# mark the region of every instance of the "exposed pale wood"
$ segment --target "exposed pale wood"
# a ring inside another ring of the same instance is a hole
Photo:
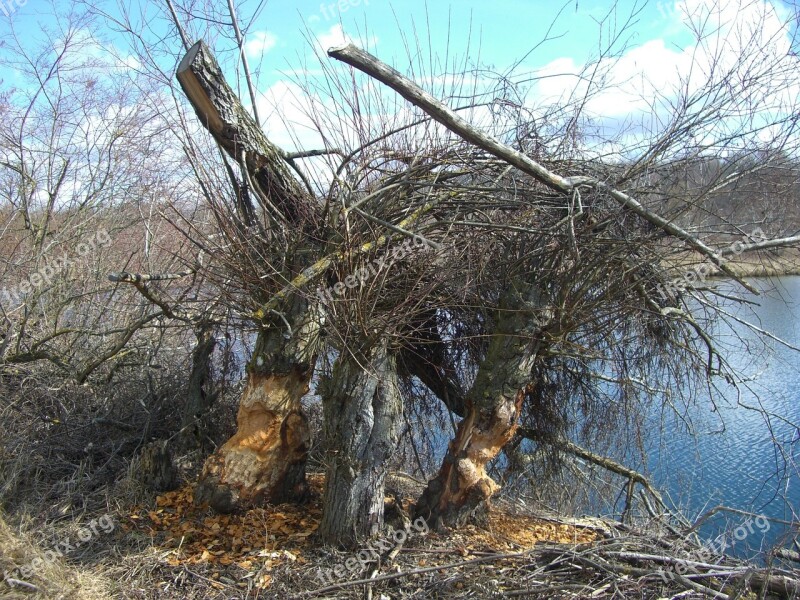
[[[269,502],[300,500],[306,495],[305,467],[310,433],[306,418],[300,410],[300,398],[308,391],[308,377],[300,372],[282,376],[262,376],[251,372],[240,403],[237,418],[237,433],[206,461],[195,495],[197,503],[206,502],[217,511],[225,513]]]
[[[465,399],[466,415],[459,425],[455,439],[450,443],[446,456],[436,477],[431,480],[417,503],[416,514],[428,520],[434,527],[447,526],[461,526],[474,517],[479,516],[487,501],[498,491],[499,486],[486,472],[487,465],[515,435],[523,401],[540,342],[541,324],[537,317],[542,300],[536,283],[511,282],[501,301],[496,317],[496,326],[485,357],[479,366],[475,380]]]
[[[188,270],[176,273],[146,274],[123,272],[113,272],[108,274],[108,279],[113,282],[139,283],[143,282],[171,280],[183,278],[195,274],[194,270]]]
[[[4,580],[9,586],[14,587],[20,587],[25,589],[31,592],[39,592],[39,587],[29,582],[18,579],[8,577]]]
[[[775,556],[782,559],[795,562],[800,563],[800,552],[799,552],[784,548],[780,548],[775,551]]]

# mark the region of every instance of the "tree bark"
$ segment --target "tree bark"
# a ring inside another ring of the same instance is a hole
[[[308,390],[314,363],[321,316],[298,293],[286,294],[273,309],[258,316],[261,325],[253,357],[247,367],[247,379],[237,417],[237,433],[206,460],[195,495],[196,502],[207,502],[219,512],[229,512],[263,503],[302,500],[306,495],[305,468],[309,437],[308,425],[299,401]],[[318,212],[314,199],[291,174],[284,152],[270,142],[229,85],[209,48],[200,40],[187,53],[179,65],[176,76],[202,123],[218,143],[239,165],[265,213],[300,230],[317,222]],[[236,207],[244,223],[251,222],[253,207],[248,204]],[[271,290],[262,290],[267,297],[272,296]]]
[[[282,319],[278,318],[259,333],[253,355],[247,367],[247,380],[237,415],[237,433],[206,460],[195,494],[196,503],[207,503],[218,512],[230,512],[262,504],[304,500],[307,494],[305,471],[310,434],[308,424],[301,405],[301,399],[307,393],[315,359],[320,320],[301,298],[296,298],[292,310],[284,313],[292,331],[290,336]]]
[[[322,392],[326,431],[326,445],[328,452],[327,482],[323,500],[323,515],[318,534],[323,543],[352,548],[365,539],[376,534],[383,524],[384,504],[384,485],[388,461],[396,450],[400,435],[402,418],[402,404],[398,389],[395,357],[387,350],[386,341],[358,355],[343,354],[336,363],[331,380]]]
[[[535,286],[529,284],[518,291],[512,288],[501,301],[494,332],[485,357],[479,367],[476,379],[465,400],[466,413],[459,426],[455,437],[450,443],[438,475],[429,482],[417,504],[416,513],[434,527],[459,527],[480,514],[486,508],[486,502],[499,490],[499,486],[486,472],[486,466],[514,436],[526,389],[530,381],[532,367],[536,358],[542,326],[541,302]]]
[[[216,343],[211,326],[200,326],[195,332],[197,339],[197,344],[192,354],[192,365],[187,392],[187,400],[182,416],[181,443],[183,450],[194,449],[203,449],[208,445],[207,436],[207,414],[216,399],[216,394],[211,388],[211,359]]]
[[[178,486],[178,475],[166,440],[158,440],[146,445],[139,456],[139,478],[149,489],[161,492],[173,490]]]
[[[202,123],[226,152],[247,171],[256,188],[257,195],[266,209],[275,216],[276,212],[291,224],[317,223],[318,210],[314,200],[291,173],[283,151],[269,141],[263,131],[242,105],[238,97],[225,80],[224,75],[210,50],[202,41],[198,41],[187,53],[179,65],[176,76]]]

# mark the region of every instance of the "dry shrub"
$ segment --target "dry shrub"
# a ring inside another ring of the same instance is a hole
[[[134,489],[136,458],[146,444],[154,440],[170,440],[172,455],[189,479],[203,463],[201,452],[179,449],[179,433],[185,404],[189,362],[188,352],[182,357],[176,353],[172,363],[162,362],[159,370],[119,369],[109,381],[95,380],[83,385],[75,384],[39,364],[19,376],[0,376],[0,506],[10,514],[27,513],[46,520],[65,511],[95,511],[104,508],[112,495],[125,490],[129,492],[112,500],[123,505],[141,500],[142,490]],[[226,439],[234,422],[236,391],[224,389],[204,420],[208,424],[204,433],[210,446]]]

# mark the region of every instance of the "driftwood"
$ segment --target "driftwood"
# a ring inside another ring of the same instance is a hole
[[[744,562],[726,558],[715,564],[692,558],[692,549],[685,546],[681,540],[674,540],[670,550],[657,554],[650,552],[655,540],[640,533],[622,533],[621,525],[609,521],[607,526],[617,529],[617,535],[611,539],[584,545],[538,544],[530,549],[508,553],[471,552],[471,557],[460,560],[446,560],[459,552],[452,548],[402,548],[403,562],[395,564],[396,572],[380,574],[380,569],[370,564],[362,576],[303,592],[293,597],[304,598],[357,597],[362,585],[367,596],[378,597],[383,590],[413,589],[430,597],[482,597],[480,593],[492,590],[492,596],[536,598],[617,598],[621,597],[662,598],[704,597],[725,600],[747,597],[748,592],[756,592],[762,597],[797,598],[800,593],[800,582],[794,573],[755,567]],[[437,564],[420,568],[416,565],[423,559]],[[402,589],[399,580],[410,580]],[[458,593],[454,586],[459,583],[463,593]],[[441,556],[441,562],[432,557]]]
[[[776,549],[774,553],[776,557],[785,560],[800,563],[800,552],[784,548]]]

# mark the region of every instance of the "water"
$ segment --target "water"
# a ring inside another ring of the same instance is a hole
[[[732,385],[722,384],[716,392],[697,390],[698,409],[692,413],[695,430],[693,436],[673,418],[666,418],[664,435],[654,433],[649,440],[647,466],[656,484],[668,492],[673,501],[694,519],[719,504],[784,521],[797,521],[800,505],[800,353],[774,341],[764,346],[758,334],[738,322],[721,323],[714,333],[715,341],[727,347],[725,353],[733,369],[742,376],[754,379],[737,390]],[[747,307],[729,305],[726,309],[795,346],[800,345],[800,276],[750,281],[764,294],[756,296],[745,293],[745,297],[757,302],[759,306]],[[706,522],[699,531],[703,539],[712,540],[728,531],[726,539],[733,554],[752,556],[759,551],[797,536],[785,524],[740,514],[720,513]]]

